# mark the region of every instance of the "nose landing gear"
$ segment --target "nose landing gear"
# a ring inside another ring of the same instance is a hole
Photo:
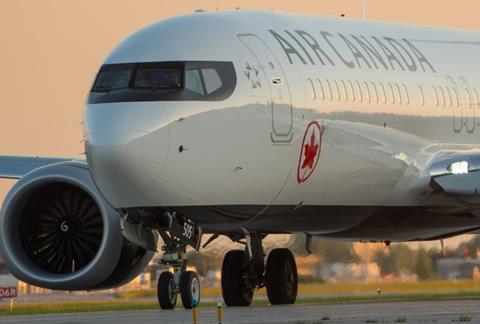
[[[169,271],[162,272],[158,281],[157,292],[159,304],[162,309],[174,309],[177,302],[177,295],[180,294],[182,303],[185,309],[190,309],[200,303],[200,282],[198,277],[195,272],[186,270],[187,263],[186,252],[186,244],[163,231],[158,230],[165,244],[162,248],[164,252],[160,261],[163,265],[168,265],[174,268],[173,274]]]
[[[174,309],[176,305],[177,301],[177,295],[176,286],[174,281],[174,277],[172,273],[167,271],[161,273],[158,280],[157,293],[159,303],[162,309]]]
[[[255,289],[266,287],[269,301],[272,305],[287,304],[292,304],[296,301],[298,282],[298,277],[296,265],[293,254],[287,249],[273,249],[267,258],[266,267],[264,262],[265,256],[262,245],[262,237],[255,233],[245,234],[246,244],[246,251],[238,250],[229,251],[225,256],[223,260],[221,282],[223,298],[227,306],[249,306],[252,301]]]

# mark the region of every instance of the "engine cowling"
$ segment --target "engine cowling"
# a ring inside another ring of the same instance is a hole
[[[0,250],[10,271],[19,279],[30,284],[46,288],[60,290],[87,290],[111,288],[127,283],[140,273],[152,258],[153,253],[135,245],[124,239],[121,233],[119,213],[108,204],[96,187],[85,162],[72,161],[54,164],[34,170],[22,178],[15,184],[6,197],[0,215]]]

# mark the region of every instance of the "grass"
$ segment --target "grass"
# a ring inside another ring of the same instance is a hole
[[[8,311],[8,304],[0,310],[0,316],[21,315],[64,313],[89,312],[104,311],[129,310],[142,310],[158,308],[158,303],[150,302],[136,302],[114,301],[95,301],[87,302],[84,301],[80,302],[63,302],[41,303],[16,303],[12,312]]]
[[[148,298],[155,297],[156,299],[157,294],[156,290],[150,289],[142,289],[144,290],[139,290],[125,291],[117,293],[117,298],[124,299],[129,299]],[[221,296],[221,289],[219,288],[202,288],[201,291],[202,297],[217,297]],[[262,293],[261,289],[259,293]],[[263,291],[265,293],[266,295],[266,291]]]
[[[427,291],[432,293],[437,292],[477,291],[480,291],[480,281],[466,280],[460,280],[455,282],[445,281],[431,281],[404,283],[400,282],[384,283],[370,283],[366,284],[362,283],[319,284],[315,284],[299,285],[299,294],[354,294],[373,294],[379,286],[382,290],[382,294],[387,293],[423,293]]]
[[[338,296],[344,295],[349,296],[365,296],[375,294],[378,287],[382,288],[382,295],[391,294],[423,294],[427,291],[432,294],[441,293],[447,293],[468,292],[480,294],[480,281],[466,280],[460,280],[455,282],[445,281],[432,281],[405,283],[398,282],[390,283],[350,283],[328,284],[300,284],[298,290],[299,295]],[[133,291],[121,292],[116,295],[120,298],[130,299],[133,298],[148,298],[156,296],[156,290],[135,290]],[[221,297],[221,292],[220,288],[202,288],[202,297]],[[260,295],[266,295],[266,289],[261,289],[255,294]]]
[[[469,315],[464,315],[466,314],[462,315],[461,315],[457,318],[452,320],[452,321],[457,322],[470,322],[472,320],[473,316]]]
[[[394,323],[406,323],[407,321],[406,317],[404,316],[399,316],[401,317],[397,317],[394,321]]]
[[[480,299],[480,283],[473,281],[463,281],[453,282],[431,281],[433,282],[378,284],[339,284],[335,285],[327,284],[300,285],[298,298],[296,304],[302,305],[307,304],[326,304],[339,303],[405,301],[472,299]],[[154,310],[159,308],[156,299],[156,292],[152,290],[136,290],[138,291],[121,292],[117,294],[117,299],[112,301],[92,301],[33,303],[16,302],[12,313],[8,311],[8,303],[0,306],[0,316],[61,313],[107,311],[138,310]],[[216,299],[221,297],[221,289],[213,288],[202,289],[202,297],[208,297],[211,301],[201,301],[201,307],[216,307]],[[253,301],[253,306],[268,306],[267,298],[258,298]],[[468,315],[461,315],[455,321],[468,321]],[[376,296],[376,289],[379,285],[382,289],[382,296]],[[407,322],[401,321],[399,316],[397,323]],[[262,295],[262,290],[258,293]]]

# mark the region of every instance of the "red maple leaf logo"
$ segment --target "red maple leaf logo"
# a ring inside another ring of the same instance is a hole
[[[318,121],[312,120],[308,125],[305,131],[302,142],[297,168],[297,181],[299,184],[304,182],[311,176],[315,169],[321,152],[322,137],[323,133],[323,128]]]
[[[316,158],[319,147],[319,146],[316,142],[316,140],[315,131],[313,131],[310,139],[310,143],[308,143],[304,145],[304,160],[302,165],[301,168],[304,169],[307,167],[311,170],[314,166],[315,158]]]

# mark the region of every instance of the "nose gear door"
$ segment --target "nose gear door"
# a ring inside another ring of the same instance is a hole
[[[254,56],[258,62],[266,84],[267,84],[270,95],[270,102],[272,114],[272,120],[271,139],[272,143],[290,143],[293,137],[293,114],[290,90],[285,75],[279,62],[268,46],[259,38],[253,34],[240,34],[238,37]]]

